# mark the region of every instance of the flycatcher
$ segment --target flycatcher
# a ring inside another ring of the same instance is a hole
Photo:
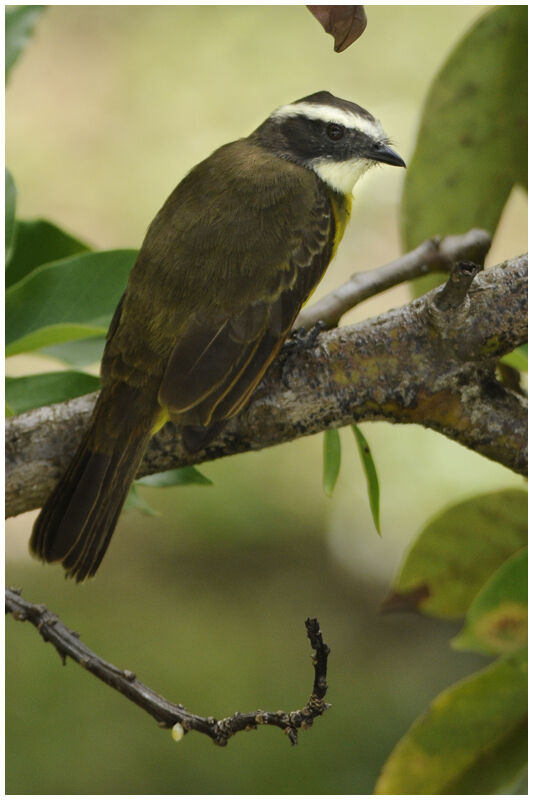
[[[180,426],[185,446],[191,451],[203,449],[229,419],[239,413],[282,346],[303,303],[320,280],[335,253],[350,214],[352,190],[359,177],[376,162],[405,167],[404,161],[390,146],[381,124],[364,108],[322,91],[277,109],[250,135],[220,148],[190,171],[168,198],[150,226],[109,329],[101,369],[102,387],[87,431],[72,462],[47,501],[34,526],[29,547],[43,561],[61,561],[68,575],[79,581],[95,574],[107,549],[123,505],[151,436],[169,419]]]

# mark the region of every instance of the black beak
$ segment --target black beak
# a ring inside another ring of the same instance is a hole
[[[381,162],[395,166],[406,167],[404,160],[390,147],[383,143],[376,142],[373,145],[367,156],[370,159],[376,161]]]

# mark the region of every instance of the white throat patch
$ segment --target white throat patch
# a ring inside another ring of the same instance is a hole
[[[373,164],[371,160],[360,158],[341,162],[326,158],[316,158],[311,163],[311,167],[320,178],[336,191],[344,195],[350,195],[356,182]]]

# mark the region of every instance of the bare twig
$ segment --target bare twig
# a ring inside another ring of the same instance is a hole
[[[240,731],[256,729],[260,725],[274,726],[282,729],[292,743],[296,745],[299,728],[303,730],[311,726],[315,718],[321,715],[330,707],[324,700],[327,688],[326,676],[329,648],[323,641],[318,620],[309,618],[306,623],[307,635],[314,650],[314,685],[309,701],[302,709],[290,712],[268,712],[260,710],[247,713],[238,712],[232,716],[219,720],[212,717],[203,717],[190,713],[183,705],[172,703],[136,679],[134,672],[120,669],[102,659],[81,642],[78,634],[67,628],[61,620],[42,605],[35,605],[23,599],[18,590],[10,588],[5,591],[6,610],[18,621],[28,621],[35,626],[44,640],[53,644],[64,664],[68,656],[102,681],[125,696],[152,716],[162,728],[174,729],[177,724],[181,725],[184,733],[194,730],[209,736],[216,745],[225,746],[230,738]]]
[[[409,304],[353,326],[345,326],[319,335],[314,345],[289,351],[274,362],[246,409],[232,421],[206,449],[191,456],[182,445],[179,430],[169,423],[149,444],[139,475],[149,474],[276,444],[330,428],[367,420],[414,423],[428,427],[524,475],[527,470],[527,407],[525,399],[495,379],[495,366],[499,358],[527,340],[527,258],[526,254],[477,274],[470,288],[466,313],[442,312],[434,305],[439,288]],[[86,428],[96,395],[92,395],[33,411],[6,420],[6,511],[10,516],[41,505],[68,464]]]
[[[294,326],[309,329],[318,321],[323,321],[331,327],[336,326],[343,315],[363,301],[403,282],[434,272],[449,272],[456,261],[467,259],[482,266],[491,243],[491,237],[485,230],[473,229],[463,235],[449,236],[442,239],[436,238],[425,241],[415,249],[386,265],[370,270],[354,274],[348,281],[320,300],[301,311]]]

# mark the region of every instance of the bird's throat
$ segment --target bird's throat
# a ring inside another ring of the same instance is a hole
[[[346,195],[351,195],[355,184],[364,173],[372,166],[372,162],[368,159],[358,158],[347,161],[337,161],[326,158],[317,158],[311,164],[312,168],[318,176],[323,181],[336,192]]]

